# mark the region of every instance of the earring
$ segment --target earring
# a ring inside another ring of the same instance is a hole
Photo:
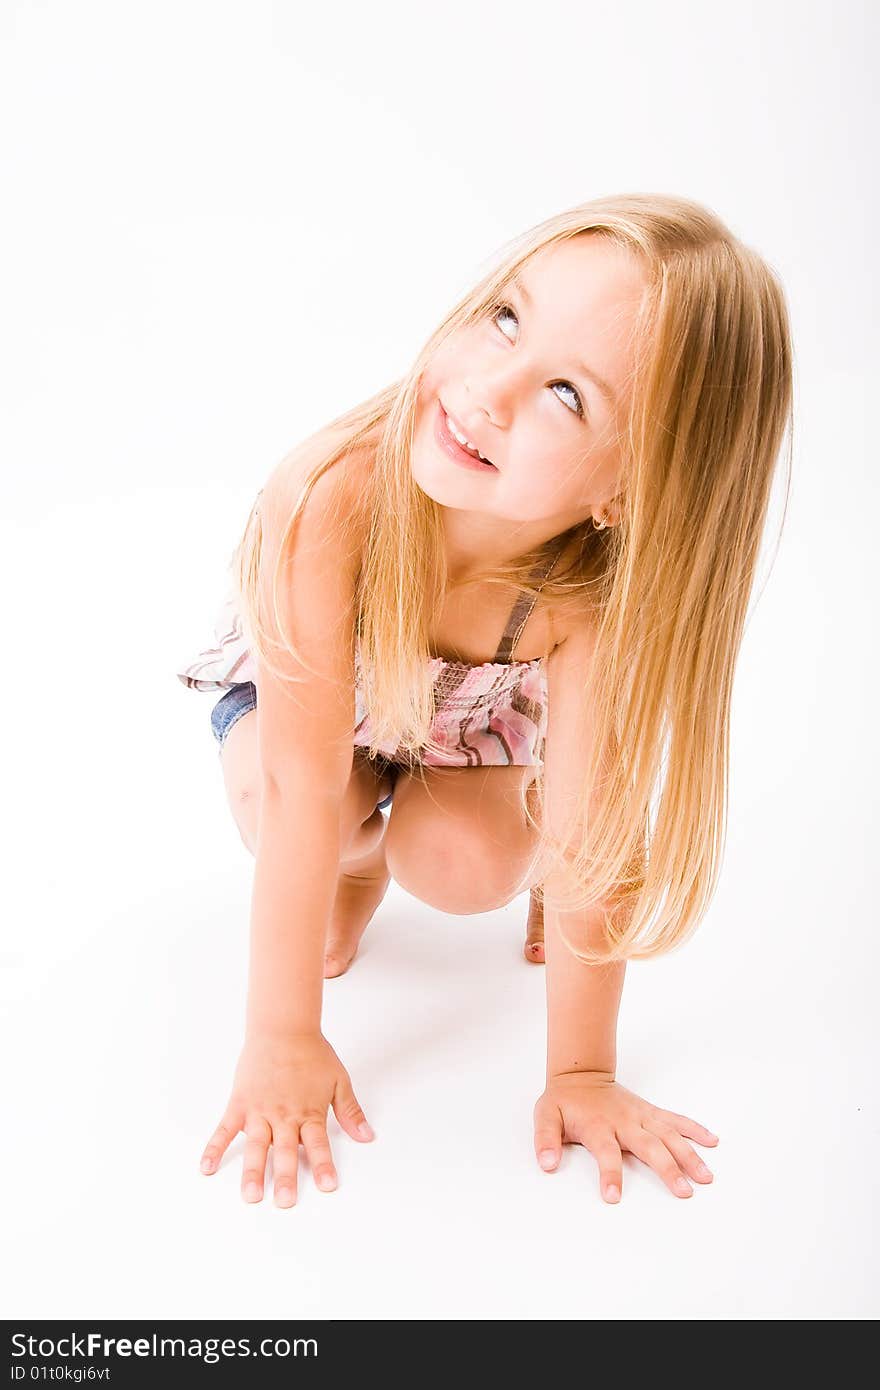
[[[605,529],[608,524],[607,518],[603,516],[601,521],[597,521],[594,515],[593,520],[594,529],[600,530]]]

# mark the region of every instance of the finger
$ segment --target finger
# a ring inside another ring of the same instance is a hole
[[[661,1112],[665,1120],[673,1125],[679,1133],[704,1146],[715,1146],[719,1141],[719,1137],[711,1131],[691,1118],[671,1112]]]
[[[350,1080],[347,1076],[339,1076],[331,1103],[335,1115],[340,1125],[350,1137],[361,1142],[372,1140],[375,1136],[353,1091]]]
[[[687,1141],[671,1125],[659,1120],[643,1121],[643,1127],[656,1134],[674,1156],[682,1170],[698,1182],[709,1183],[714,1179],[711,1171]]]
[[[220,1123],[208,1142],[200,1161],[200,1168],[203,1174],[210,1174],[216,1171],[223,1154],[242,1128],[244,1116],[240,1110],[231,1107],[224,1115]]]
[[[306,1150],[315,1183],[323,1191],[330,1191],[336,1188],[338,1184],[337,1176],[333,1161],[325,1123],[316,1119],[304,1121],[301,1127],[301,1138]]]
[[[552,1171],[558,1166],[561,1156],[563,1133],[562,1117],[558,1107],[549,1102],[544,1104],[539,1101],[535,1108],[534,1146],[537,1160],[544,1171]]]
[[[623,1165],[621,1149],[612,1133],[606,1133],[588,1143],[584,1141],[584,1146],[595,1156],[600,1172],[600,1191],[605,1200],[612,1203],[619,1201],[622,1191],[622,1177]]]
[[[272,1125],[274,1203],[280,1207],[290,1207],[296,1203],[299,1155],[299,1128],[293,1121],[280,1121]]]
[[[669,1149],[657,1136],[639,1126],[627,1131],[623,1137],[626,1147],[645,1163],[656,1171],[675,1195],[682,1198],[693,1196],[693,1190]]]
[[[265,1119],[255,1118],[247,1122],[245,1130],[247,1137],[244,1153],[241,1192],[245,1201],[254,1202],[261,1200],[264,1188],[266,1162],[271,1136],[270,1126]]]

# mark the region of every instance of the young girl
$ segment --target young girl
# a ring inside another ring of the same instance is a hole
[[[791,413],[791,344],[784,294],[772,270],[707,210],[681,198],[635,195],[602,198],[560,214],[521,236],[439,327],[404,378],[304,442],[277,466],[258,495],[235,555],[234,581],[211,646],[177,673],[190,688],[225,691],[211,712],[227,793],[243,841],[255,856],[246,1034],[227,1108],[201,1159],[210,1174],[239,1130],[246,1132],[241,1193],[248,1202],[262,1199],[268,1150],[274,1144],[274,1202],[295,1202],[301,1143],[319,1189],[338,1183],[327,1132],[327,1107],[354,1141],[373,1137],[346,1068],[321,1030],[323,978],[345,972],[392,876],[410,893],[446,913],[488,912],[530,889],[526,959],[547,962],[547,1084],[533,1111],[536,1160],[552,1172],[565,1142],[583,1143],[596,1157],[604,1200],[620,1200],[623,1150],[641,1158],[681,1198],[713,1177],[693,1147],[718,1141],[700,1122],[653,1105],[616,1081],[616,1025],[626,963],[677,948],[702,921],[717,881],[725,835],[732,683],[777,460]]]

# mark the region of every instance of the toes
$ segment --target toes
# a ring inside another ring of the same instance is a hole
[[[346,972],[350,965],[353,957],[346,957],[340,953],[326,952],[324,960],[324,978],[334,978]]]
[[[545,963],[543,906],[532,890],[530,897],[524,952],[525,958],[533,963]]]

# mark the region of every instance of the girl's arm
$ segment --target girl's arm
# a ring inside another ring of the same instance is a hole
[[[345,498],[346,473],[336,465],[319,477],[294,525],[292,551],[272,588],[277,557],[304,478],[315,459],[311,447],[278,468],[262,491],[260,502],[261,542],[258,586],[262,619],[277,646],[270,655],[288,680],[281,680],[255,652],[258,742],[262,785],[251,915],[251,952],[247,1014],[248,1033],[320,1032],[323,985],[323,947],[335,898],[344,835],[355,828],[342,825],[342,807],[352,770],[354,713],[354,615],[361,548],[357,533],[341,529],[341,520],[354,515]],[[301,660],[284,650],[275,607],[281,620]]]
[[[257,724],[262,784],[252,900],[246,1035],[226,1109],[202,1156],[202,1172],[215,1172],[225,1149],[241,1129],[247,1133],[240,1192],[247,1202],[262,1199],[269,1145],[274,1149],[275,1204],[288,1207],[296,1200],[300,1145],[304,1146],[316,1184],[335,1188],[337,1179],[325,1122],[329,1105],[349,1137],[366,1142],[373,1137],[346,1069],[321,1031],[324,945],[337,887],[345,824],[345,796],[352,770],[354,711],[354,600],[359,553],[357,536],[339,533],[339,517],[353,514],[337,490],[345,475],[332,467],[316,482],[295,525],[294,552],[277,577],[278,613],[299,657],[274,646],[271,657],[293,684],[273,674],[256,650]],[[302,484],[301,471],[313,458],[286,460],[263,490],[260,503],[259,608],[273,640],[280,642],[273,591],[274,564]]]
[[[544,917],[547,1001],[547,1060],[545,1089],[534,1108],[534,1145],[539,1164],[548,1172],[559,1166],[563,1143],[580,1142],[596,1157],[600,1173],[600,1187],[606,1202],[619,1201],[622,1190],[622,1151],[631,1152],[654,1169],[678,1198],[693,1195],[688,1177],[700,1183],[712,1182],[712,1175],[687,1140],[706,1145],[717,1144],[717,1137],[693,1119],[655,1106],[619,1084],[616,1079],[616,1028],[626,962],[585,966],[567,947],[559,932],[590,946],[604,942],[600,912],[563,913],[553,908],[554,890],[560,886],[551,874],[544,885]],[[582,764],[576,753],[589,747],[593,732],[585,698],[593,638],[586,625],[555,648],[548,663],[548,734],[545,752],[545,804],[551,830],[564,840],[576,798],[581,792]]]
[[[560,935],[560,926],[571,940],[584,941],[584,915],[569,916],[544,905],[547,1015],[547,1077],[574,1071],[591,1071],[615,1079],[617,1058],[616,1035],[618,1012],[623,989],[626,961],[601,965],[585,965],[569,949]],[[604,943],[600,925],[597,918],[597,932],[587,934],[586,943],[591,948]]]
[[[625,962],[587,966],[565,944],[561,931],[573,941],[590,945],[605,945],[600,912],[563,912],[553,907],[555,879],[551,874],[544,886],[544,920],[547,1006],[547,1075],[588,1070],[613,1078],[616,1070],[616,1026],[625,973]],[[580,791],[583,774],[578,751],[588,748],[594,732],[584,697],[593,650],[593,631],[584,620],[552,651],[548,666],[548,733],[545,757],[546,812],[552,832],[561,837],[565,834],[566,820]]]
[[[288,779],[283,792],[269,783],[263,786],[251,903],[250,952],[246,1017],[246,1035],[278,1036],[321,1033],[325,939],[338,884],[340,857],[340,811],[332,802],[313,795],[321,767],[310,777],[308,767],[302,768],[302,779]]]

